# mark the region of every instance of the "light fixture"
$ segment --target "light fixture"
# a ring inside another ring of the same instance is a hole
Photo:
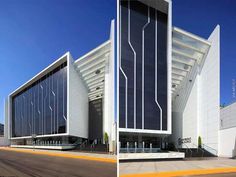
[[[95,74],[98,74],[102,71],[98,69],[98,70],[95,71]]]
[[[184,66],[185,71],[186,69],[187,71],[189,67],[186,63]]]

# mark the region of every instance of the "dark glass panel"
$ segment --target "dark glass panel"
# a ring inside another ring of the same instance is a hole
[[[128,84],[128,90],[126,94],[125,89],[125,78],[120,69],[119,86],[119,118],[120,122],[119,123],[121,128],[125,128],[125,114],[126,110],[125,103],[125,96],[128,95],[128,103],[127,107],[128,117],[127,115],[128,123],[127,128],[134,128],[134,110],[136,105],[136,129],[142,129],[142,101],[144,101],[144,128],[149,129],[160,130],[160,110],[155,100],[155,96],[157,93],[157,100],[162,109],[162,126],[163,130],[167,130],[167,15],[154,9],[149,7],[150,20],[148,24],[148,6],[145,5],[138,1],[121,1],[121,11],[120,15],[121,23],[120,31],[121,49],[121,60],[120,64],[127,78]],[[129,11],[128,7],[130,7],[130,42],[128,37],[129,33],[128,28]],[[142,55],[144,55],[144,80],[142,80],[142,68],[143,66]],[[133,47],[136,55],[136,60],[135,62],[134,53],[131,48]],[[157,45],[156,47],[155,34],[157,31]],[[142,82],[144,82],[144,90],[142,90]],[[144,92],[144,100],[142,100],[142,95]],[[155,83],[157,86],[157,90],[155,90]],[[136,81],[135,78],[135,68],[136,70]],[[136,95],[136,102],[134,105],[135,97]],[[157,66],[156,63],[156,55],[157,57]],[[157,29],[155,28],[157,23]],[[136,83],[136,89],[134,88]],[[144,48],[144,54],[143,51],[143,46]],[[156,71],[157,73],[157,79],[156,76]]]
[[[62,133],[66,133],[66,128],[67,100],[67,77],[66,70],[67,72],[66,62],[40,79],[24,90],[12,98],[12,136],[15,137],[26,136],[30,136],[33,134],[40,135]]]
[[[103,120],[102,107],[103,109],[102,103],[102,99],[98,99],[89,102],[89,139],[92,140],[96,140],[94,139],[101,140],[103,137]]]

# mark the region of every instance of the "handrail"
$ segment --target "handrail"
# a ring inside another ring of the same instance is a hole
[[[80,144],[80,148],[82,148],[87,144],[87,140],[86,140]]]
[[[95,146],[95,140],[93,140],[92,144],[90,145],[90,149],[92,152]]]
[[[176,150],[179,152],[179,150],[178,146],[175,146],[177,145],[173,143]]]
[[[191,155],[189,156],[192,157],[192,151],[185,143],[181,143],[186,146],[188,151],[190,151]]]
[[[205,144],[202,144],[203,149],[204,149],[210,153],[211,153],[216,156],[218,155],[218,151],[215,149]],[[206,149],[210,149],[214,151],[215,153],[215,154],[210,151],[210,152]],[[206,147],[206,148],[205,149],[205,147]]]

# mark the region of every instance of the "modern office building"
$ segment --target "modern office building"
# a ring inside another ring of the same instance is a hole
[[[134,1],[128,0],[121,0],[119,6],[119,62],[118,79],[119,83],[118,90],[119,95],[118,100],[119,108],[118,112],[119,122],[119,140],[121,152],[133,149],[136,151],[147,148],[152,149],[162,149],[171,143],[179,147],[194,148],[198,146],[198,137],[200,136],[205,148],[212,153],[218,150],[218,136],[220,109],[220,43],[219,38],[220,30],[218,25],[207,40],[203,38],[176,27],[172,26],[172,4],[171,0],[138,0]]]
[[[114,110],[114,71],[114,46],[114,21],[111,22],[110,39],[78,59],[74,61],[70,53],[68,52],[24,84],[11,93],[8,97],[5,108],[6,118],[5,116],[6,123],[5,124],[8,128],[7,134],[12,146],[19,147],[31,145],[33,141],[40,148],[48,147],[62,149],[67,148],[71,148],[75,145],[81,144],[86,141],[92,144],[104,143],[104,133],[108,135],[110,151],[115,151],[116,134]]]
[[[170,12],[171,6],[169,2],[161,1],[149,1],[150,5],[142,1],[120,1],[120,14],[119,18],[120,24],[119,29],[120,39],[119,84],[119,128],[121,147],[125,147],[129,141],[129,147],[134,147],[136,143],[139,147],[143,146],[143,142],[145,142],[145,146],[149,146],[150,142],[155,147],[159,147],[161,143],[159,137],[165,136],[171,134],[171,48],[171,23]]]

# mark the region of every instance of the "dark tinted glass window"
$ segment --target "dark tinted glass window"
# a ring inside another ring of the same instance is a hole
[[[102,103],[102,99],[98,99],[89,102],[89,139],[91,140],[100,139],[100,141],[103,137],[103,121],[102,116],[103,118],[102,110],[103,108]]]
[[[119,99],[119,116],[120,114],[119,124],[120,128],[127,128],[148,129],[161,130],[161,109],[162,111],[162,129],[167,131],[167,15],[159,11],[145,5],[138,1],[121,1],[120,12],[120,56]]]
[[[66,133],[67,97],[67,76],[66,72],[67,68],[66,63],[65,63],[49,73],[26,89],[12,98],[12,137],[31,136],[32,134],[41,135],[62,133]]]

